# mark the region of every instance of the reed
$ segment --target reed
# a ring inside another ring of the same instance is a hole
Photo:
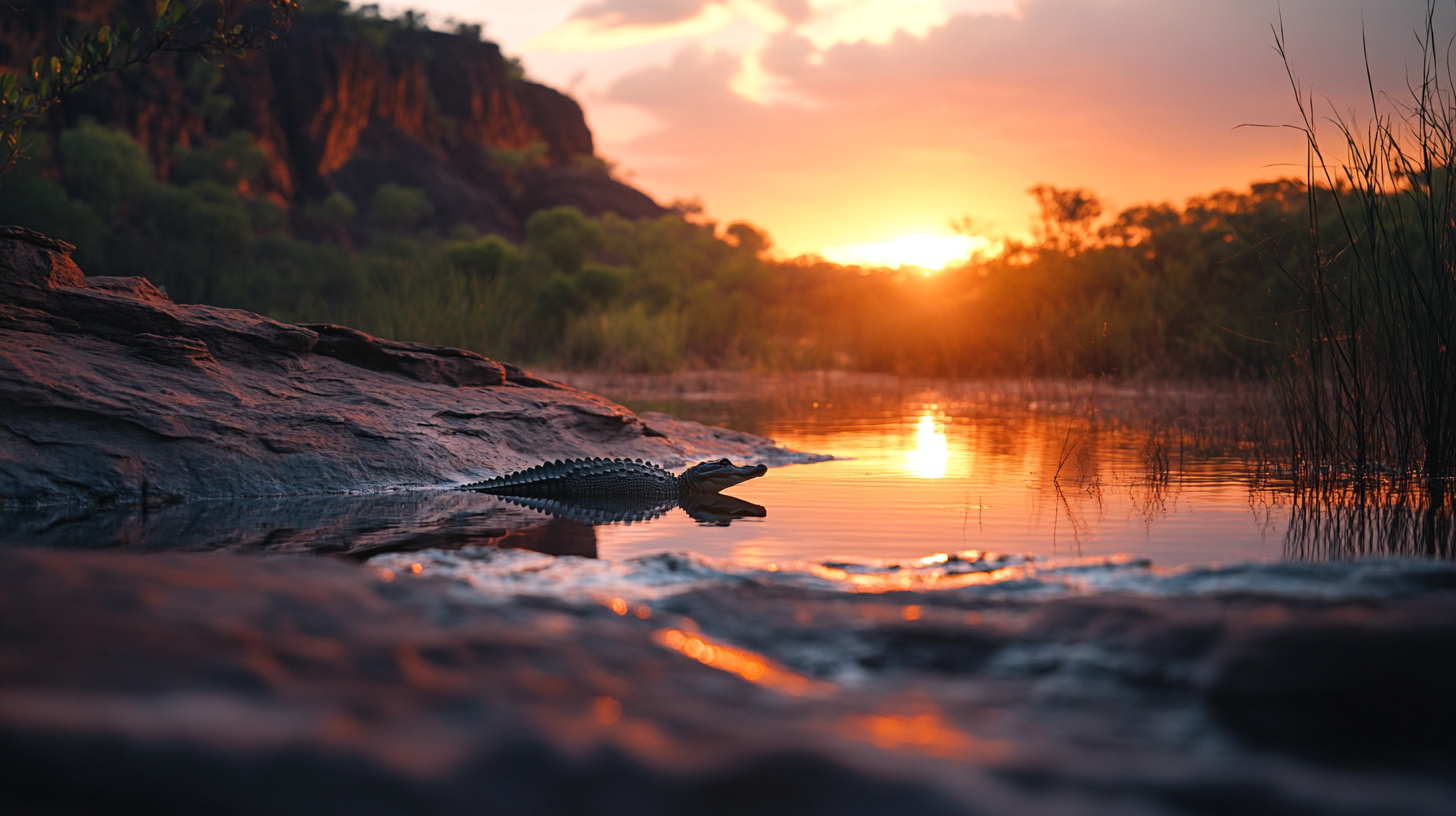
[[[1306,188],[1309,218],[1302,261],[1284,271],[1301,292],[1301,311],[1285,329],[1289,355],[1278,377],[1296,481],[1304,485],[1332,479],[1402,479],[1447,480],[1456,474],[1456,235],[1456,111],[1455,85],[1437,36],[1434,3],[1428,3],[1420,45],[1421,64],[1404,101],[1396,102],[1369,83],[1370,119],[1363,124],[1350,117],[1331,117],[1345,157],[1329,157],[1319,137],[1313,98],[1305,96],[1289,62],[1282,25],[1274,34],[1299,106],[1308,152]]]
[[[1381,556],[1456,558],[1456,525],[1448,492],[1430,491],[1416,481],[1328,481],[1294,491],[1284,549],[1286,559],[1319,561]]]

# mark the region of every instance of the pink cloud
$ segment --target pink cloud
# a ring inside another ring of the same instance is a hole
[[[883,230],[942,223],[963,212],[1020,232],[1032,208],[1024,190],[1037,182],[1092,187],[1121,207],[1150,200],[1171,200],[1296,171],[1303,154],[1299,135],[1290,131],[1235,129],[1242,123],[1284,124],[1296,120],[1293,98],[1272,43],[1280,6],[1271,0],[1228,0],[1197,5],[1158,0],[1036,0],[1023,4],[1020,16],[956,15],[921,39],[900,33],[885,43],[842,43],[821,51],[792,29],[771,37],[759,54],[760,66],[790,101],[759,105],[732,92],[730,82],[740,69],[740,54],[687,44],[667,64],[646,67],[617,80],[605,98],[652,112],[663,127],[610,149],[638,172],[637,181],[663,198],[701,194],[711,214],[760,222],[791,250],[887,238]],[[1364,102],[1364,67],[1360,60],[1362,15],[1378,85],[1399,91],[1425,4],[1421,1],[1287,0],[1282,4],[1291,53],[1302,79],[1342,111]],[[1441,25],[1453,27],[1449,8]]]

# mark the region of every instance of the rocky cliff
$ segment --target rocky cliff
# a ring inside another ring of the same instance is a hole
[[[208,143],[222,134],[240,129],[251,134],[268,157],[267,169],[252,191],[292,205],[343,192],[363,208],[382,184],[391,183],[423,189],[436,207],[435,226],[444,229],[460,224],[518,239],[524,219],[535,209],[569,203],[592,215],[610,211],[629,217],[656,216],[664,211],[646,195],[609,177],[595,158],[593,140],[578,103],[554,89],[516,77],[496,44],[337,11],[304,11],[276,49],[228,60],[219,78],[192,56],[162,55],[149,64],[108,79],[66,100],[51,116],[50,137],[86,117],[130,132],[148,151],[164,176],[175,168],[175,148]],[[18,66],[52,51],[57,32],[129,19],[145,21],[151,0],[51,0],[0,4],[0,65]]]

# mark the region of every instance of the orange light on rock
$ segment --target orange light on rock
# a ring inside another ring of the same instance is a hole
[[[711,667],[737,675],[746,680],[794,696],[831,694],[834,690],[833,684],[804,677],[774,664],[761,654],[711,641],[698,634],[675,629],[661,629],[654,633],[653,641],[659,645],[678,652]]]
[[[594,721],[600,725],[607,726],[614,725],[620,721],[622,714],[622,706],[618,700],[609,696],[600,696],[593,701],[592,714]]]
[[[620,616],[625,616],[628,611],[628,604],[623,598],[612,598],[608,605],[611,610]]]
[[[928,713],[913,716],[895,715],[851,715],[844,719],[844,733],[851,738],[869,742],[885,750],[908,751],[926,755],[973,761],[993,761],[1003,758],[1011,752],[1011,744],[1000,740],[981,739],[951,726],[938,715]]]

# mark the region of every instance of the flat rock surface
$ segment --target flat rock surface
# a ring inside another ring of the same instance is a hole
[[[645,419],[607,400],[463,350],[382,340],[342,327],[288,325],[243,311],[174,303],[141,278],[84,278],[63,244],[27,230],[0,230],[0,506],[157,504],[211,497],[255,497],[369,491],[465,483],[549,460],[585,456],[637,457],[672,467],[720,456],[775,464],[812,460],[757,437],[653,414]]]

